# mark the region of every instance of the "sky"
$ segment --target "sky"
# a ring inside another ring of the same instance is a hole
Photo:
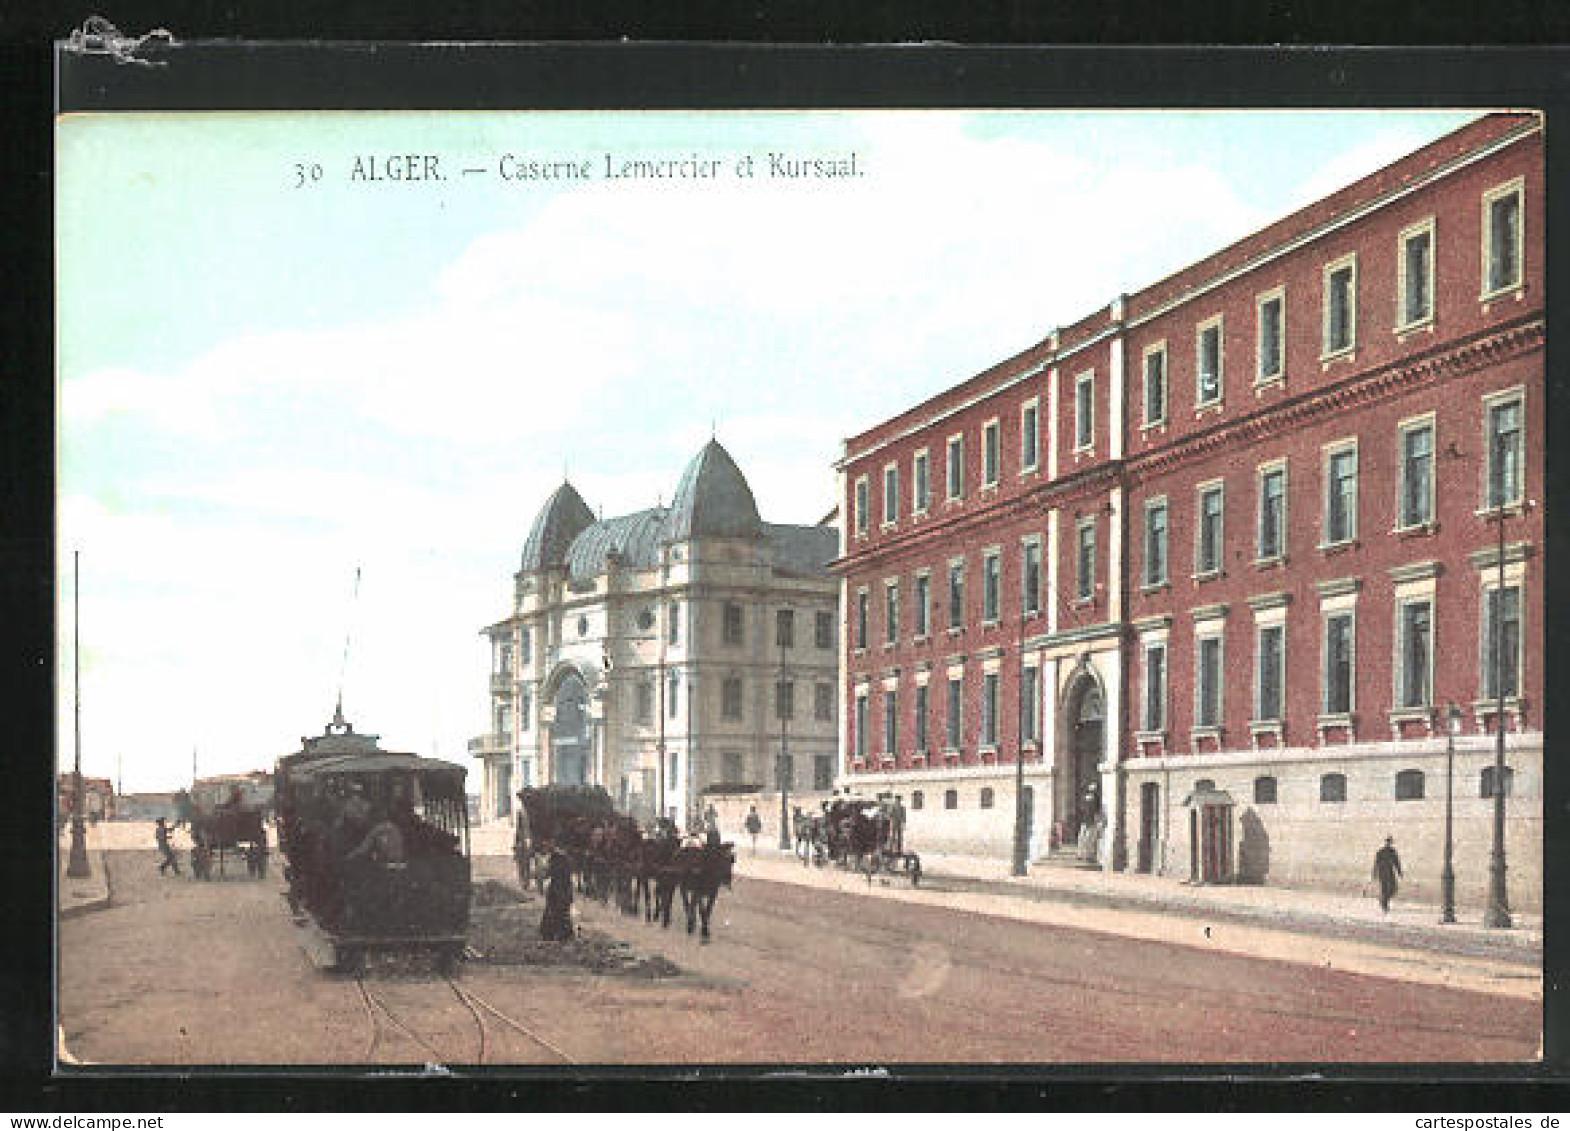
[[[508,615],[513,573],[533,516],[564,475],[607,517],[670,500],[684,467],[713,433],[739,462],[766,521],[812,523],[831,510],[841,440],[1037,342],[1050,333],[1464,124],[1474,112],[935,111],[66,115],[57,126],[60,659],[58,709],[62,765],[72,754],[78,616],[83,772],[120,779],[126,792],[172,789],[199,775],[266,768],[328,722],[341,687],[346,715],[389,747],[467,762],[466,740],[488,729],[488,650],[478,630]],[[713,169],[708,178],[607,177],[607,164],[685,160]],[[855,177],[773,176],[769,156],[855,166]],[[588,165],[585,179],[505,179],[528,161]],[[395,156],[438,179],[369,180],[354,174]]]

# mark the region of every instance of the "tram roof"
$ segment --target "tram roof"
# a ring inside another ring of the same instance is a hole
[[[302,763],[291,771],[292,776],[310,777],[334,774],[372,774],[393,771],[455,775],[461,778],[467,774],[467,768],[451,762],[410,754],[380,751],[369,754],[348,754],[323,756]]]

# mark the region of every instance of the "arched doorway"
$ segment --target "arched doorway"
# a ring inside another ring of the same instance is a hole
[[[587,784],[589,769],[589,742],[587,722],[587,688],[582,677],[575,671],[569,671],[559,680],[554,699],[555,712],[550,731],[552,782],[556,784]]]
[[[1065,698],[1064,720],[1058,755],[1058,810],[1062,838],[1067,845],[1077,843],[1083,829],[1095,822],[1102,809],[1100,777],[1098,767],[1102,757],[1105,725],[1104,699],[1098,682],[1089,670],[1082,670],[1074,679]]]

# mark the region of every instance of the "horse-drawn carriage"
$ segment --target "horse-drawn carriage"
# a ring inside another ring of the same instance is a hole
[[[713,840],[702,844],[680,838],[674,825],[662,819],[647,834],[634,819],[616,811],[607,792],[600,786],[553,785],[541,788],[526,788],[518,794],[521,804],[514,850],[521,887],[534,883],[544,892],[552,852],[562,853],[580,894],[609,905],[613,896],[620,911],[669,926],[675,897],[680,894],[689,934],[701,930],[702,941],[709,941],[711,913],[720,888],[733,882],[734,845]]]
[[[870,883],[873,876],[880,873],[907,876],[914,886],[919,885],[922,871],[919,855],[906,850],[904,845],[903,812],[896,802],[840,797],[824,804],[821,813],[808,815],[797,809],[794,829],[796,850],[805,865],[833,862],[841,867],[863,872]]]
[[[264,877],[270,850],[265,825],[263,807],[248,800],[240,786],[234,786],[225,799],[194,798],[190,813],[192,873],[198,879],[207,880],[213,878],[215,864],[219,876],[224,876],[228,857],[237,856],[245,861],[248,875],[259,879]]]

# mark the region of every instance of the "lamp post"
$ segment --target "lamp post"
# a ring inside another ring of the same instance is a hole
[[[1462,718],[1462,711],[1452,702],[1446,713],[1447,760],[1444,857],[1441,876],[1442,924],[1452,924],[1456,922],[1455,909],[1455,879],[1453,867],[1453,784],[1455,739],[1460,729]]]
[[[73,597],[74,605],[73,652],[74,674],[74,776],[70,846],[67,870],[67,877],[83,878],[91,874],[85,842],[85,831],[83,819],[84,791],[81,771],[80,694],[79,579],[79,551],[73,551]]]
[[[784,695],[786,668],[786,645],[783,637],[779,639],[780,655],[780,670],[776,693],[776,708],[780,718],[780,752],[777,765],[777,775],[780,794],[779,849],[787,852],[792,849],[791,832],[789,825],[788,793],[789,789],[788,730],[788,717],[785,710]]]
[[[1496,466],[1500,478],[1496,483],[1497,567],[1492,633],[1494,656],[1492,671],[1496,701],[1493,830],[1488,898],[1483,925],[1492,928],[1510,928],[1512,924],[1506,889],[1505,809],[1505,701],[1503,620],[1505,593],[1505,541],[1506,495],[1504,479],[1507,454],[1502,433],[1497,442]]]

